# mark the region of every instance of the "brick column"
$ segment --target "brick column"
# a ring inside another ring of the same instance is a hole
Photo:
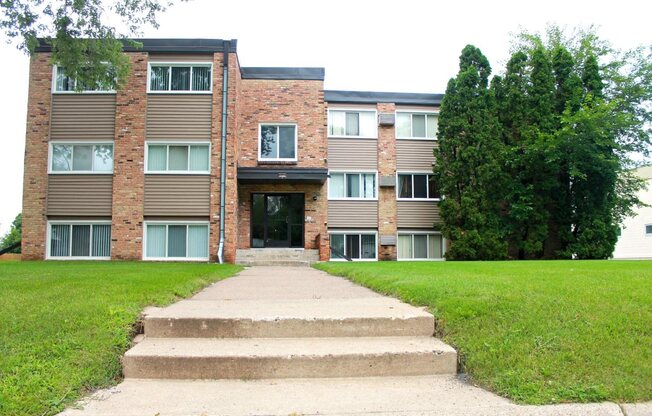
[[[225,232],[225,244],[224,253],[225,261],[231,263],[235,263],[236,259],[236,252],[238,244],[238,193],[237,170],[239,155],[239,143],[238,130],[239,116],[236,104],[239,95],[241,78],[237,55],[230,52],[229,58],[228,107],[227,134],[226,187]]]
[[[380,246],[380,236],[387,235],[396,236],[397,230],[397,212],[396,191],[395,187],[379,187],[378,225],[379,241],[379,260],[395,260],[397,256],[396,246]],[[396,176],[396,147],[395,130],[394,126],[379,126],[378,149],[378,165],[379,177],[384,176]],[[378,113],[395,113],[395,105],[387,103],[379,103],[377,106]]]
[[[222,53],[215,53],[213,56],[213,80],[211,139],[210,174],[210,208],[209,213],[210,217],[209,234],[209,257],[212,262],[216,261],[219,242],[220,188],[220,158],[221,152],[222,88],[223,83],[222,78],[222,64],[223,58]]]
[[[143,247],[144,181],[144,150],[147,104],[147,53],[129,53],[131,64],[131,72],[125,85],[116,94],[116,109],[114,155],[113,197],[112,210],[112,240],[111,253],[113,259],[130,260],[141,259]]]
[[[22,213],[23,217],[22,234],[22,260],[37,260],[45,257],[47,219],[46,214],[46,201],[48,178],[48,145],[50,130],[51,91],[52,79],[52,67],[50,63],[51,53],[38,53],[33,55],[30,61],[30,69],[28,101],[25,150],[23,192],[23,204]]]

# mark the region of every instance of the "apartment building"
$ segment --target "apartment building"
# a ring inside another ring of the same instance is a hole
[[[256,68],[239,66],[236,40],[200,39],[141,39],[142,49],[124,48],[131,61],[131,72],[126,84],[117,91],[102,90],[75,91],[75,80],[68,77],[64,69],[51,64],[49,47],[43,44],[31,58],[25,160],[22,251],[24,259],[107,259],[241,262],[271,249],[286,250],[312,260],[367,260],[442,259],[445,245],[437,230],[439,194],[431,176],[441,94],[386,93],[351,91],[324,91],[324,68]]]

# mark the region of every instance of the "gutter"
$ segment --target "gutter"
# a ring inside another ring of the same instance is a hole
[[[226,199],[225,195],[226,183],[226,150],[228,106],[228,74],[229,54],[231,46],[231,41],[223,41],[223,72],[222,107],[221,133],[220,178],[220,193],[219,236],[219,241],[217,257],[220,264],[224,264],[225,221],[225,205]]]

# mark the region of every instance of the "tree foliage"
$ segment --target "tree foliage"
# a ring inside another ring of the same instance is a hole
[[[0,250],[4,249],[13,245],[21,241],[22,229],[22,215],[20,212],[15,218],[12,223],[10,230],[0,239]],[[20,245],[18,247],[10,251],[12,253],[20,253],[21,251]]]

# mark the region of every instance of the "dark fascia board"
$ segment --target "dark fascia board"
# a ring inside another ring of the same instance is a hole
[[[136,48],[130,45],[128,41],[123,41],[124,49],[125,52],[140,52],[163,53],[212,53],[224,51],[224,41],[229,42],[229,52],[235,53],[237,50],[237,40],[207,39],[178,39],[156,38],[147,38],[145,39],[133,39],[133,41],[138,42],[142,44],[142,48]],[[44,37],[39,40],[39,45],[36,49],[36,52],[51,52],[51,47]]]
[[[241,74],[243,79],[283,80],[319,80],[323,81],[325,76],[325,69],[317,67],[241,67]]]
[[[324,98],[326,102],[331,103],[371,104],[382,103],[390,103],[410,105],[437,106],[441,104],[444,94],[420,93],[381,92],[359,91],[326,90]]]
[[[252,167],[250,168],[242,167],[237,169],[238,182],[243,183],[317,183],[322,184],[326,181],[329,171],[325,168],[299,168],[295,167],[281,168],[264,168]]]

